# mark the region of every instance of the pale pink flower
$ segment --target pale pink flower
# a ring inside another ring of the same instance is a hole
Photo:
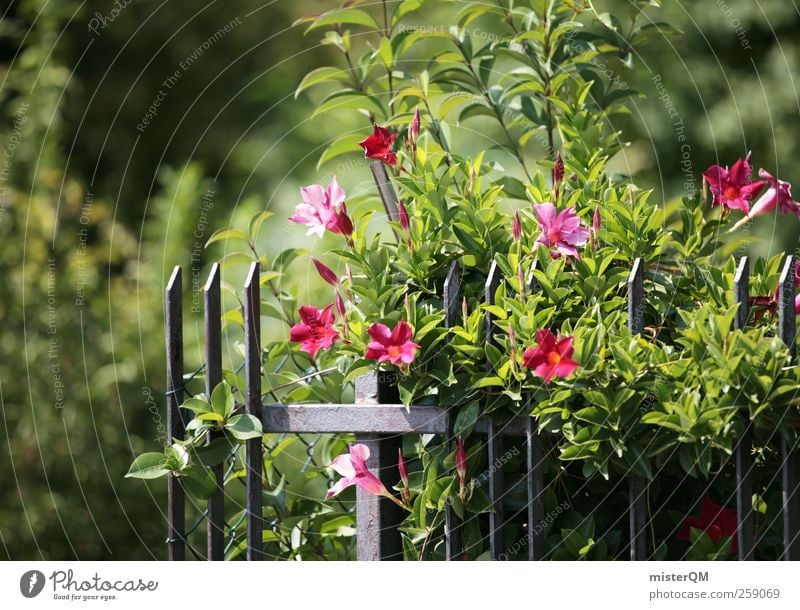
[[[570,207],[559,213],[554,204],[549,203],[535,204],[533,208],[542,232],[537,241],[547,247],[554,259],[562,255],[579,258],[577,247],[586,245],[592,230],[581,225],[581,220],[575,213],[575,207]]]
[[[345,192],[338,184],[334,176],[326,189],[318,184],[305,187],[300,189],[303,202],[297,205],[294,213],[288,220],[309,227],[307,235],[317,234],[321,238],[326,230],[349,237],[353,231],[353,225],[346,212],[345,199]]]
[[[761,196],[753,206],[748,216],[750,218],[754,218],[762,215],[776,208],[782,213],[793,213],[800,218],[800,204],[793,200],[790,183],[785,181],[780,180],[773,176],[765,170],[761,169],[758,175],[767,182],[768,186],[767,190]]]
[[[369,448],[363,444],[356,444],[349,447],[349,453],[340,455],[332,461],[331,466],[342,478],[333,485],[327,492],[326,499],[334,497],[349,487],[356,485],[371,494],[387,497],[398,503],[396,498],[390,493],[380,479],[367,468],[366,463],[370,455]]]

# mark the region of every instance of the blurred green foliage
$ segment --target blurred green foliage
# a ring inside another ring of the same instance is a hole
[[[219,246],[197,252],[197,241],[265,206],[282,215],[297,201],[296,187],[337,174],[349,193],[369,188],[367,167],[353,154],[316,169],[319,154],[335,137],[368,131],[368,119],[354,123],[347,112],[308,119],[320,97],[314,92],[293,97],[302,74],[331,62],[329,49],[291,23],[305,13],[336,7],[335,1],[301,0],[264,4],[239,0],[201,2],[131,3],[116,12],[112,1],[12,0],[0,17],[0,215],[0,403],[2,407],[0,478],[0,556],[17,559],[143,559],[165,556],[164,485],[122,480],[134,454],[159,448],[164,400],[161,294],[170,266],[182,263],[187,273],[187,370],[199,363],[198,317],[191,313],[193,272],[202,277],[209,261],[225,253]],[[688,173],[700,189],[699,173],[712,163],[730,164],[752,148],[754,161],[790,181],[800,174],[796,120],[798,98],[794,83],[800,44],[796,36],[800,15],[784,0],[686,3],[667,1],[658,16],[684,34],[654,40],[629,85],[644,95],[630,99],[631,113],[617,125],[634,144],[615,160],[619,173],[637,173],[667,199],[683,194]],[[793,218],[778,226],[775,215],[758,220],[755,230],[767,237],[771,252],[797,249],[797,221]],[[611,28],[630,26],[629,1],[595,0],[595,5],[617,17]],[[265,252],[303,243],[301,230],[266,239]],[[315,290],[316,272],[307,270],[294,280],[300,290]],[[687,138],[688,164],[677,135],[680,128]],[[160,93],[162,98],[147,126],[142,123]]]

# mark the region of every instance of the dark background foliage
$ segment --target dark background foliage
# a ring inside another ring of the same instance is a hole
[[[335,171],[348,188],[367,180],[367,171],[354,154],[316,170],[316,160],[328,140],[351,130],[368,130],[346,113],[308,120],[318,97],[292,93],[306,72],[332,61],[330,51],[292,22],[305,13],[334,7],[331,1],[130,2],[13,0],[3,8],[0,23],[0,145],[9,170],[0,176],[0,401],[3,417],[0,468],[0,556],[16,559],[141,559],[165,556],[164,486],[121,479],[134,453],[158,447],[164,399],[161,296],[167,272],[175,263],[199,274],[221,250],[195,251],[195,242],[265,206],[283,217],[296,200],[296,188]],[[614,166],[667,199],[679,196],[690,186],[700,188],[699,173],[713,162],[728,164],[752,149],[754,161],[790,181],[799,174],[796,74],[800,15],[793,2],[729,0],[722,2],[666,2],[659,16],[684,34],[651,40],[632,73],[608,66],[644,95],[630,100],[631,113],[618,124],[632,145]],[[797,248],[797,221],[778,224],[775,215],[757,222],[771,252]],[[195,314],[188,315],[187,369],[199,362]],[[625,0],[598,2],[627,25],[631,9]],[[161,90],[165,92],[150,125],[137,129]],[[270,248],[300,240],[301,232],[270,237]],[[687,148],[682,149],[677,134],[685,133]]]

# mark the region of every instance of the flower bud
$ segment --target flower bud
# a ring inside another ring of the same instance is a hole
[[[455,462],[456,470],[462,489],[465,485],[467,469],[467,458],[463,438],[459,437],[457,442],[457,446],[455,456]]]
[[[519,242],[522,236],[522,231],[521,222],[518,209],[516,212],[515,210],[514,220],[512,228],[512,234],[514,241]]]
[[[562,157],[561,157],[560,153],[557,153],[555,164],[553,171],[553,184],[554,192],[558,192],[560,185],[563,180],[565,173],[565,169]]]
[[[421,123],[420,116],[419,108],[417,108],[414,115],[413,119],[409,128],[409,138],[413,146],[416,146],[419,136]]]
[[[409,481],[407,469],[403,456],[401,449],[398,449],[398,469],[401,481],[407,489],[409,485]]]
[[[317,259],[312,257],[312,260],[318,272],[322,279],[332,286],[336,288],[339,284],[339,280],[335,273],[328,267],[323,263]]]
[[[407,234],[410,228],[410,221],[408,213],[405,204],[401,201],[398,205],[399,221],[402,231]]]

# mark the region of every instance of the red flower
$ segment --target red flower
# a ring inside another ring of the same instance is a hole
[[[365,158],[377,159],[391,166],[397,165],[397,156],[390,150],[397,136],[397,133],[392,134],[388,129],[381,127],[376,124],[372,134],[358,144],[365,149]]]
[[[330,348],[339,337],[339,333],[333,329],[334,316],[333,311],[333,304],[321,311],[317,307],[310,305],[300,307],[299,312],[302,322],[294,325],[290,332],[290,341],[303,343],[300,349],[314,358],[318,350]]]
[[[709,185],[713,195],[713,205],[722,205],[729,210],[738,209],[749,215],[749,202],[754,199],[765,185],[766,180],[751,181],[751,167],[749,162],[750,154],[743,160],[739,159],[729,170],[718,165],[713,165],[704,172],[703,176]]]
[[[702,501],[700,517],[690,515],[686,517],[676,537],[677,540],[691,540],[690,534],[692,528],[704,531],[715,544],[725,537],[731,538],[731,552],[738,552],[737,527],[737,509],[728,509],[713,502],[709,497],[705,496]]]
[[[386,325],[379,323],[373,323],[367,332],[373,341],[368,344],[365,358],[384,362],[388,361],[395,365],[410,364],[415,359],[415,351],[419,346],[411,341],[412,337],[412,328],[406,321],[399,321],[392,331]]]
[[[538,346],[527,349],[523,355],[523,365],[532,370],[537,377],[542,377],[547,385],[554,376],[561,377],[568,377],[580,366],[572,358],[573,350],[573,337],[564,337],[558,340],[549,329],[539,329],[536,338]]]

